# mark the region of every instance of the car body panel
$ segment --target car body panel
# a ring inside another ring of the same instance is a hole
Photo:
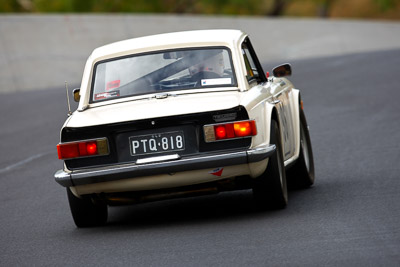
[[[116,103],[111,103],[86,110],[83,112],[76,112],[72,117],[68,123],[68,127],[79,127],[115,123],[143,119],[165,117],[182,114],[198,113],[213,110],[222,110],[232,108],[240,105],[240,101],[241,95],[237,93],[237,89],[230,89],[225,91],[206,92],[196,93],[176,94],[163,99],[156,99],[153,95],[136,97],[117,99]]]

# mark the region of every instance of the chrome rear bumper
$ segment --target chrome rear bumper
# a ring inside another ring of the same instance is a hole
[[[143,164],[137,164],[133,163],[109,166],[68,171],[60,170],[55,173],[55,178],[56,182],[65,187],[75,186],[103,182],[132,178],[136,177],[178,172],[211,168],[251,163],[261,161],[269,157],[276,151],[276,145],[269,145],[243,151],[239,151],[220,153],[205,153],[200,156],[196,156],[181,158],[174,158],[174,160],[150,162]]]

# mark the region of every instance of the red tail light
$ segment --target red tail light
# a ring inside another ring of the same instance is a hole
[[[90,142],[86,143],[86,150],[88,155],[97,155],[98,153],[97,146],[97,142]]]
[[[216,137],[216,139],[225,139],[227,134],[226,131],[226,129],[224,125],[220,125],[222,126],[217,126],[214,128]]]
[[[109,153],[108,142],[106,138],[100,138],[100,139],[80,141],[75,142],[61,143],[57,145],[58,157],[60,159],[70,159],[84,157],[93,156],[108,155]]]
[[[248,121],[242,121],[225,123],[219,124],[209,125],[205,125],[203,128],[206,142],[212,142],[222,140],[232,139],[253,136],[257,134],[256,124],[254,120],[250,120]]]

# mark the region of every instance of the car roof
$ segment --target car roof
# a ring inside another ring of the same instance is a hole
[[[97,60],[130,54],[178,48],[210,46],[223,46],[234,47],[237,43],[241,42],[246,35],[245,33],[239,30],[229,30],[217,29],[215,30],[201,30],[177,32],[160,34],[130,39],[109,44],[98,48],[94,50],[91,56],[93,60],[98,61]]]

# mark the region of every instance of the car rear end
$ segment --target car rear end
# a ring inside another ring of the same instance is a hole
[[[121,193],[134,195],[139,192],[167,190],[180,192],[185,191],[183,187],[210,187],[207,183],[239,177],[250,173],[247,163],[260,161],[266,159],[273,149],[269,147],[259,150],[251,149],[252,137],[257,134],[257,128],[254,120],[250,120],[246,109],[240,105],[230,109],[129,121],[112,124],[83,127],[64,127],[61,132],[61,141],[58,146],[59,158],[64,160],[65,164],[64,170],[57,172],[56,179],[61,185],[72,188],[77,195],[95,194],[100,195]]]

